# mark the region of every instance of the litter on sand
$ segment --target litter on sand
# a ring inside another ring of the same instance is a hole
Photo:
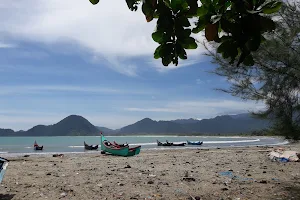
[[[300,155],[298,152],[294,151],[286,151],[282,148],[278,148],[269,153],[269,157],[272,161],[285,162],[296,162],[300,161],[299,157]]]

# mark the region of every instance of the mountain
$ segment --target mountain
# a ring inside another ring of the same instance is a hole
[[[98,130],[99,131],[103,133],[104,134],[113,134],[117,132],[116,130],[110,129],[109,128],[96,126],[96,127]]]
[[[188,119],[181,119],[171,120],[171,122],[174,122],[180,124],[190,124],[199,122],[199,120],[198,119],[190,118]]]
[[[6,136],[76,136],[95,135],[99,135],[99,130],[87,120],[81,116],[75,115],[70,115],[62,120],[55,124],[46,126],[47,125],[38,125],[26,131],[21,131],[15,132],[12,130],[5,130]],[[0,136],[4,136],[4,134],[1,134],[5,132],[1,129],[0,133]]]
[[[71,115],[67,117],[55,124],[46,126],[47,125],[38,125],[26,131],[21,131],[15,132],[10,129],[0,129],[0,136],[74,136],[99,135],[100,131],[107,135],[120,135],[149,134],[168,134],[187,135],[191,134],[196,135],[212,135],[227,134],[225,135],[247,133],[267,128],[270,124],[269,121],[260,119],[254,118],[249,114],[240,114],[236,115],[224,115],[215,117],[215,118],[199,120],[190,118],[191,119],[180,119],[169,121],[155,121],[149,118],[145,118],[133,124],[124,127],[120,129],[114,130],[104,127],[97,127],[92,124],[86,119],[81,116],[75,115]]]
[[[267,120],[257,119],[248,114],[242,114],[238,115],[224,115],[209,119],[198,120],[192,119],[183,119],[168,121],[156,121],[146,118],[133,124],[124,127],[119,130],[117,134],[176,134],[185,135],[189,134],[202,135],[233,134],[237,134],[248,133],[257,130],[265,129],[270,125]]]
[[[221,116],[218,116],[214,118],[210,119],[204,119],[199,121],[199,122],[187,125],[184,126],[188,132],[192,133],[209,134],[233,134],[248,133],[257,130],[265,129],[266,128],[270,125],[269,121],[260,119],[253,118],[252,116],[248,115],[249,116],[244,115],[236,116],[225,115]]]
[[[0,127],[0,136],[9,136],[15,134],[15,132],[11,129],[1,129]]]
[[[149,118],[145,118],[133,124],[126,126],[122,128],[117,132],[120,134],[156,134],[160,133],[162,134],[171,133],[175,134],[177,133],[181,133],[185,131],[180,124],[170,121],[155,121]]]

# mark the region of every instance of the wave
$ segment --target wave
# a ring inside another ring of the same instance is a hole
[[[67,146],[70,148],[83,148],[85,146]]]

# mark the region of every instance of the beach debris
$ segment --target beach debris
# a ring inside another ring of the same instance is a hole
[[[268,154],[269,158],[273,161],[284,162],[295,162],[300,161],[299,157],[299,153],[295,151],[286,151],[282,148],[279,148],[272,151]]]
[[[225,171],[223,172],[219,172],[219,175],[228,177],[234,180],[247,181],[252,181],[255,179],[251,178],[248,178],[240,177],[232,174],[234,173],[231,171]],[[248,175],[249,177],[249,174]]]
[[[131,168],[131,167],[128,163],[127,166],[123,167],[126,168]]]
[[[65,192],[63,192],[59,195],[62,197],[63,197],[67,196],[67,193]]]
[[[30,155],[25,155],[22,157],[30,157]]]
[[[64,154],[53,154],[53,157],[60,157],[60,158],[64,157]]]

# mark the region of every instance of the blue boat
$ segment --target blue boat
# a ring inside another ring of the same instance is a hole
[[[187,141],[187,144],[190,145],[202,145],[203,143],[203,141]]]
[[[8,163],[9,161],[5,159],[0,157],[0,183],[1,183],[5,173],[6,169],[8,165]]]

